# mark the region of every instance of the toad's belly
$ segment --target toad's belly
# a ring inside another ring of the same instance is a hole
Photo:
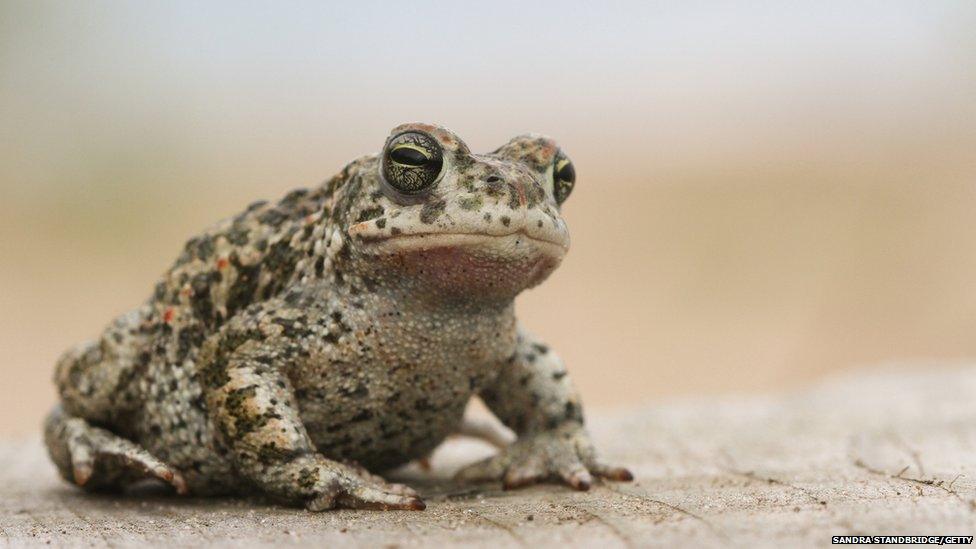
[[[356,461],[371,470],[382,471],[428,455],[440,442],[457,429],[472,393],[467,386],[450,391],[391,391],[384,396],[379,388],[369,391],[361,386],[351,392],[323,390],[310,393],[298,393],[304,425],[320,453],[332,459]]]

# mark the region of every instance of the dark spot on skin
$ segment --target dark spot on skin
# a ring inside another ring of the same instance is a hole
[[[240,437],[247,433],[251,432],[262,425],[262,414],[251,410],[246,404],[253,398],[257,391],[257,387],[252,385],[247,387],[236,389],[229,392],[226,397],[224,403],[224,407],[233,421],[236,437]],[[227,426],[223,426],[225,435],[232,435],[226,429]]]
[[[287,239],[272,244],[269,248],[263,260],[263,271],[273,274],[272,280],[276,281],[267,288],[267,292],[277,291],[281,285],[285,283],[291,275],[294,269],[301,252],[291,247]]]
[[[463,197],[458,200],[458,204],[463,210],[472,211],[477,210],[481,208],[483,204],[483,199],[477,195],[472,196]]]
[[[466,174],[462,176],[459,180],[459,186],[469,192],[475,192],[474,177]]]
[[[216,388],[226,384],[229,380],[227,369],[228,358],[236,349],[248,341],[259,339],[261,335],[259,331],[245,328],[237,330],[229,330],[220,340],[214,357],[201,367],[201,381],[207,388]]]
[[[542,228],[543,226],[543,222],[542,220],[538,220],[537,223],[537,227]]]
[[[310,491],[315,488],[316,484],[318,483],[319,477],[318,469],[314,468],[302,468],[299,474],[298,481],[298,485],[305,489]]]
[[[301,291],[296,288],[293,288],[286,293],[284,297],[285,303],[292,306],[298,305],[301,299],[302,295]]]
[[[192,323],[184,326],[179,332],[177,339],[177,361],[181,361],[187,357],[193,349],[198,348],[202,343],[205,338],[205,334],[202,326],[198,323]]]
[[[246,208],[247,212],[251,212],[256,210],[262,207],[267,204],[267,200],[258,200],[251,203]]]
[[[455,159],[454,164],[459,171],[463,171],[473,165],[474,161],[470,156],[464,155],[460,155]],[[458,148],[465,152],[469,152],[466,147],[462,146]]]
[[[228,241],[238,246],[242,246],[248,242],[249,229],[242,226],[234,225],[227,234]]]
[[[264,463],[272,463],[281,461],[291,456],[292,452],[289,448],[279,448],[274,442],[267,442],[261,446],[258,452],[258,460]]]
[[[276,228],[286,221],[289,217],[283,212],[275,207],[261,214],[257,220],[263,224],[272,226]]]
[[[192,307],[195,315],[209,325],[212,325],[214,311],[211,296],[211,286],[215,281],[214,272],[197,273],[192,279],[191,286],[193,294]]]
[[[309,331],[302,324],[300,320],[278,317],[273,319],[273,322],[283,328],[282,333],[285,336],[292,339],[300,338],[309,335]],[[272,364],[272,360],[268,357],[262,355],[254,358],[257,361],[268,365]]]
[[[332,196],[335,192],[345,184],[350,177],[350,173],[354,168],[354,164],[347,165],[341,173],[333,177],[324,185],[325,189],[325,197],[328,198]]]
[[[348,246],[342,246],[339,251],[337,256],[343,260],[348,260],[350,257],[351,252],[350,251],[350,247]]]
[[[393,236],[402,234],[402,230],[398,227],[392,227],[390,231]]]
[[[350,422],[359,422],[368,420],[373,417],[373,413],[369,410],[362,410],[362,411],[352,418],[351,418]]]
[[[339,388],[339,394],[350,397],[359,398],[365,397],[369,395],[369,391],[367,386],[363,383],[359,383],[355,388],[351,389],[345,387]]]
[[[339,327],[345,331],[350,331],[351,329],[343,323],[343,316],[341,311],[333,311],[329,316]]]
[[[231,258],[231,262],[237,270],[238,274],[237,279],[228,292],[227,303],[228,315],[232,315],[252,303],[258,286],[260,273],[260,265],[250,265],[246,266],[241,263],[235,254]]]
[[[375,223],[377,228],[381,229],[385,228],[387,222],[386,218],[380,218],[376,219]]]
[[[549,352],[549,348],[545,345],[537,343],[535,343],[531,346],[540,354],[545,354]]]
[[[213,241],[207,237],[200,237],[196,246],[196,254],[199,259],[206,261],[210,259],[214,252],[214,248]]]
[[[154,290],[153,297],[156,301],[160,302],[164,301],[167,294],[167,288],[165,282],[161,282],[156,285]]]
[[[367,208],[361,211],[357,217],[356,222],[362,222],[374,219],[379,217],[383,215],[385,211],[383,207],[373,207],[371,208]]]
[[[446,202],[443,200],[438,200],[436,201],[426,203],[422,209],[420,215],[420,221],[426,224],[432,224],[443,212],[446,206]]]
[[[557,381],[560,380],[567,375],[567,371],[558,371],[552,373],[552,378]]]
[[[580,406],[575,403],[570,401],[565,404],[565,418],[569,420],[577,421],[583,423],[584,420]]]
[[[510,225],[511,221],[510,217],[506,216],[501,216],[500,221],[501,219],[502,224],[507,227]]]
[[[309,194],[309,190],[304,188],[298,188],[300,189],[295,189],[286,194],[279,202],[279,206],[286,208],[291,208],[304,197]]]

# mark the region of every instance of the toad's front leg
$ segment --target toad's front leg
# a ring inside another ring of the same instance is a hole
[[[288,347],[295,342],[249,340],[232,349],[233,337],[215,341],[204,354],[201,371],[207,394],[207,403],[211,418],[222,442],[228,448],[237,472],[260,490],[273,497],[290,503],[301,504],[314,511],[338,508],[423,510],[426,506],[413,490],[403,485],[387,483],[357,465],[341,463],[327,458],[313,445],[299,416],[298,405],[289,381],[284,374],[283,357],[289,356]]]
[[[481,391],[481,396],[487,405],[501,420],[518,434],[518,440],[493,457],[462,469],[458,474],[460,480],[502,480],[506,488],[513,488],[551,479],[558,479],[579,490],[589,489],[593,476],[624,481],[632,480],[632,475],[627,469],[608,465],[599,460],[585,427],[579,396],[558,356],[547,347],[520,329],[516,354],[501,368],[501,372],[493,385]]]

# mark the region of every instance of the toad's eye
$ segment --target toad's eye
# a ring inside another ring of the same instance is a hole
[[[419,194],[432,186],[439,178],[443,165],[443,153],[439,144],[428,135],[416,132],[408,132],[394,137],[387,144],[382,162],[383,179],[398,192],[409,195]]]
[[[571,193],[575,184],[576,176],[575,169],[572,163],[561,151],[556,157],[553,170],[553,193],[557,203],[561,205],[568,197]]]
[[[390,151],[390,159],[395,162],[404,166],[415,167],[421,167],[426,164],[429,159],[424,151],[414,148],[409,145],[400,145]]]

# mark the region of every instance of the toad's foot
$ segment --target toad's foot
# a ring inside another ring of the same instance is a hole
[[[157,479],[171,485],[180,495],[188,492],[186,483],[178,471],[156,458],[138,444],[114,434],[108,430],[90,425],[86,420],[65,414],[59,407],[52,411],[45,422],[45,443],[63,478],[89,490],[103,490],[120,489],[136,481],[149,478]]]
[[[376,475],[370,472],[364,467],[355,462],[347,461],[342,464],[350,468],[355,474],[365,481],[376,485],[384,490],[393,494],[419,499],[419,494],[412,488],[404,484],[387,482],[381,475]]]
[[[286,482],[294,482],[303,491],[312,494],[304,503],[310,511],[321,511],[338,508],[392,510],[424,510],[426,506],[413,489],[403,484],[390,483],[355,463],[340,463],[314,455],[299,457],[287,463],[273,467],[273,469],[281,468],[285,476],[279,478]],[[268,471],[274,474],[278,471]]]
[[[579,424],[569,423],[555,429],[532,434],[518,440],[495,456],[468,466],[457,473],[456,478],[462,481],[502,480],[505,489],[516,488],[548,480],[559,480],[578,490],[587,490],[591,486],[593,477],[629,482],[634,477],[627,469],[608,465],[598,460],[595,451],[587,433]]]

